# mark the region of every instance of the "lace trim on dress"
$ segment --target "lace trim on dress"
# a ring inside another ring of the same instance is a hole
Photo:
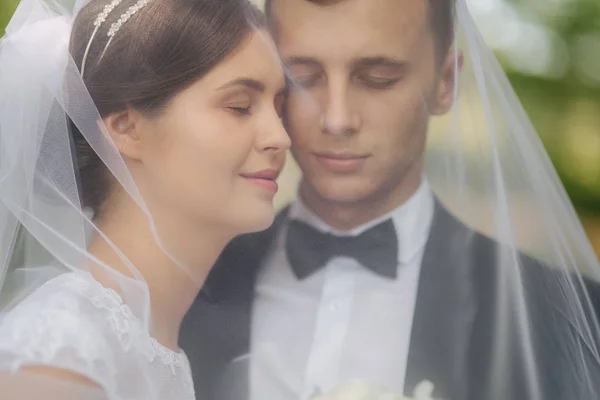
[[[90,299],[94,307],[109,312],[109,321],[125,352],[135,348],[151,362],[157,357],[170,368],[173,374],[177,374],[177,369],[185,369],[188,365],[184,354],[175,352],[159,343],[155,338],[151,337],[141,320],[134,315],[129,307],[115,290],[103,286],[90,275],[89,278],[72,279],[65,282],[65,286],[78,291],[83,296]]]
[[[104,287],[87,272],[70,272],[58,276],[46,282],[9,312],[1,316],[0,323],[0,367],[16,372],[25,364],[39,364],[75,371],[97,383],[117,399],[130,398],[119,395],[124,379],[141,380],[156,386],[156,392],[164,398],[193,399],[194,388],[190,366],[185,353],[172,351],[152,337],[141,320],[137,318],[115,290]],[[148,369],[137,375],[136,371],[126,371],[134,364],[146,360]],[[149,388],[144,383],[140,391],[143,397]],[[164,373],[172,375],[174,379],[165,379]],[[147,382],[156,374],[157,381]],[[123,378],[123,374],[130,374],[130,378]]]

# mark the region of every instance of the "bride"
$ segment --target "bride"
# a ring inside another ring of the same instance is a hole
[[[285,97],[285,79],[260,12],[244,0],[99,0],[85,1],[53,0],[22,0],[0,46],[0,276],[4,294],[11,300],[0,314],[0,390],[3,399],[54,398],[147,399],[195,399],[188,362],[177,341],[180,324],[220,251],[237,234],[267,229],[274,217],[273,198],[277,190],[276,180],[290,143],[279,118]],[[36,246],[23,248],[26,253],[41,245],[53,262],[28,262],[13,271],[8,267],[21,234]]]

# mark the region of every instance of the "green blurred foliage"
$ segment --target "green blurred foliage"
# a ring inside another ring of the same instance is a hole
[[[0,0],[0,36],[3,36],[5,27],[9,21],[11,16],[16,8],[19,0]]]
[[[565,74],[558,78],[547,78],[528,75],[506,67],[507,74],[538,132],[571,198],[578,209],[586,213],[600,214],[600,79],[594,82],[584,79],[577,72],[576,59],[581,56],[580,39],[584,36],[593,38],[589,50],[585,51],[590,57],[595,57],[594,65],[600,67],[600,0],[505,0],[511,3],[522,17],[542,25],[551,30],[566,46],[566,56],[571,58]],[[600,75],[600,70],[596,70],[596,77]]]

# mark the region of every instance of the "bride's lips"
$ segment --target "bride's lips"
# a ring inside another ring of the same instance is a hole
[[[278,185],[276,180],[280,173],[280,171],[276,169],[267,169],[263,170],[249,173],[243,173],[239,175],[253,183],[265,189],[274,193],[278,192]]]
[[[369,156],[369,155],[353,153],[341,153],[326,152],[322,153],[315,153],[315,156],[318,162],[324,167],[334,172],[352,172],[361,167]]]

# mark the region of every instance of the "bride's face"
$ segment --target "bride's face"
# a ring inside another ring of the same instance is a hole
[[[267,229],[274,217],[273,199],[277,190],[276,178],[285,161],[285,154],[290,145],[290,141],[282,125],[281,118],[282,107],[285,100],[285,79],[270,36],[264,31],[254,33],[210,72],[184,91],[180,92],[158,116],[143,117],[138,125],[144,137],[141,141],[140,162],[134,169],[134,175],[152,212],[159,212],[163,218],[212,226],[218,229],[227,229],[235,234]]]

